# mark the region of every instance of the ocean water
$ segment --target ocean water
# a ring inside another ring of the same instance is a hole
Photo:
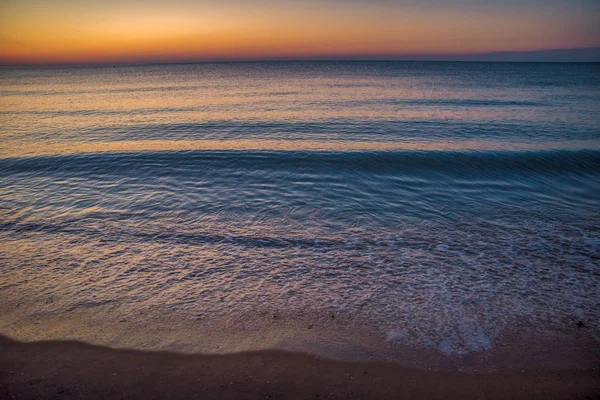
[[[504,329],[526,321],[543,333],[581,321],[594,338],[600,335],[600,64],[421,63],[417,62],[272,62],[145,66],[106,68],[3,68],[0,73],[0,305],[8,317],[0,317],[0,333],[16,336],[97,339],[78,325],[49,329],[50,321],[90,315],[99,332],[126,321],[136,327],[111,339],[118,346],[120,336],[134,336],[152,328],[154,339],[183,325],[218,331],[224,338],[231,331],[253,332],[251,348],[277,328],[278,319],[287,327],[285,341],[311,331],[311,342],[318,343],[321,322],[337,317],[340,322],[325,329],[344,331],[344,324],[372,327],[387,343],[433,349],[454,356],[492,349]],[[162,328],[147,327],[153,313],[167,316]],[[350,328],[336,342],[352,341]],[[200,341],[193,335],[177,343]]]

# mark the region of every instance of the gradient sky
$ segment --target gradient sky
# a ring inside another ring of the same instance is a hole
[[[0,0],[0,63],[57,63],[222,60],[289,58],[367,57],[444,54],[456,54],[565,48],[600,47],[600,0],[323,0],[319,1],[265,0],[173,0],[169,1],[149,0]]]

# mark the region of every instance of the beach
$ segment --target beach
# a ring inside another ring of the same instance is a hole
[[[104,398],[163,399],[207,398],[214,399],[263,399],[267,398],[312,399],[327,398],[350,399],[540,399],[592,399],[600,396],[600,374],[598,370],[536,371],[474,374],[433,372],[405,368],[389,363],[333,361],[304,354],[278,351],[249,352],[226,355],[187,355],[172,353],[113,349],[76,342],[63,342],[57,341],[22,343],[2,337],[0,341],[0,395],[5,399],[64,398],[100,399]]]
[[[7,67],[0,70],[0,139],[0,272],[1,398],[188,398],[296,398],[597,398],[600,360],[600,117],[600,67],[596,64],[334,61],[175,64],[104,67]]]

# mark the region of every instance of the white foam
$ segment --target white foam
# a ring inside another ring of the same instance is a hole
[[[407,332],[405,331],[392,330],[387,332],[387,341],[392,342],[396,342],[401,341],[405,339],[409,336]]]

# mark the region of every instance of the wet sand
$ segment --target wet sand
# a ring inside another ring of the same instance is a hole
[[[453,372],[432,372],[406,368],[390,363],[334,361],[304,354],[279,351],[261,351],[222,355],[199,355],[115,349],[71,341],[19,342],[0,336],[0,397],[22,399],[86,398],[169,399],[190,398],[219,399],[261,399],[270,398],[317,399],[321,398],[424,399],[504,399],[508,398],[529,399],[587,399],[600,398],[600,370],[544,370],[473,374]]]

